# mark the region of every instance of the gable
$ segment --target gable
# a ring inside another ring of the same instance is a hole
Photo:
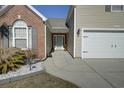
[[[48,20],[47,19],[44,15],[34,8],[33,6],[29,5],[23,5],[21,6],[26,6],[29,10],[39,17],[44,21]],[[4,8],[0,10],[0,16],[4,14],[9,11],[12,7],[16,6],[20,6],[18,5],[6,5],[8,6],[4,6]]]

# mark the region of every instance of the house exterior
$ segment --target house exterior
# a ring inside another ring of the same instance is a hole
[[[39,12],[34,8],[32,6],[26,5],[10,5],[8,6],[2,6],[2,8],[0,11],[0,48],[7,48],[11,47],[22,48],[28,48],[34,50],[38,58],[45,59],[51,55],[49,54],[53,51],[67,51],[71,54],[73,58],[83,58],[81,59],[88,58],[124,58],[124,6],[122,5],[81,5],[71,6],[68,14],[67,19],[48,19]]]
[[[76,58],[78,57],[83,59],[86,58],[124,58],[124,6],[122,5],[77,5],[75,6],[71,6],[66,22],[67,27],[69,28],[68,37],[68,50],[73,57]],[[73,43],[70,43],[71,42]]]
[[[37,56],[37,57],[42,59],[46,58],[46,26],[45,21],[48,19],[44,16],[34,8],[32,6],[24,5],[7,5],[9,6],[4,6],[3,9],[0,10],[0,48],[7,48],[11,47],[22,48],[26,48],[33,49],[35,52]]]

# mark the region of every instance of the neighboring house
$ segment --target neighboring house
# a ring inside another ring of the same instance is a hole
[[[68,36],[68,50],[73,57],[76,58],[74,57],[88,58],[124,58],[124,6],[122,5],[79,5],[75,6],[71,6],[66,22],[67,27],[69,28]]]
[[[18,48],[26,48],[33,49],[35,52],[38,58],[42,58],[42,59],[46,58],[46,28],[45,21],[48,19],[45,17],[39,12],[34,8],[32,6],[24,5],[7,5],[9,6],[4,6],[0,11],[0,47],[3,48],[15,47]]]

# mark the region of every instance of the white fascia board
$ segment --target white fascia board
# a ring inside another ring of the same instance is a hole
[[[118,30],[123,31],[124,29],[124,28],[82,28],[82,31],[87,30],[111,30],[115,31]]]
[[[46,17],[37,10],[32,6],[30,5],[25,5],[27,6],[33,11],[40,17],[44,20],[42,21],[46,21],[48,19]]]

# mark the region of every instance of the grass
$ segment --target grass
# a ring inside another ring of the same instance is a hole
[[[34,76],[24,79],[17,81],[12,82],[7,84],[4,84],[0,85],[1,88],[75,88],[79,87],[77,86],[76,85],[64,80],[49,74],[45,72],[44,73]]]

